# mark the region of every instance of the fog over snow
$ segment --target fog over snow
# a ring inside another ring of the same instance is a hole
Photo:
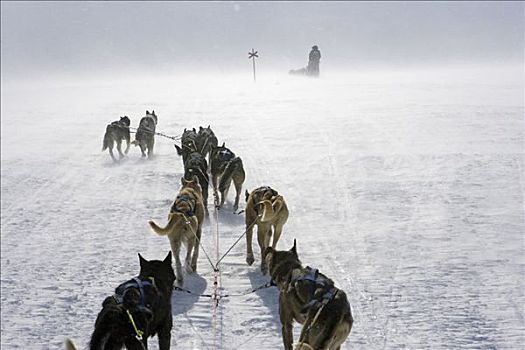
[[[106,125],[126,114],[135,128],[146,111],[154,109],[159,118],[157,130],[176,137],[186,128],[211,125],[218,138],[242,158],[247,175],[242,191],[269,184],[285,197],[291,213],[277,248],[288,249],[296,238],[302,264],[317,267],[347,293],[356,323],[341,349],[522,349],[525,342],[524,69],[524,2],[17,2],[1,1],[1,349],[61,349],[65,337],[71,337],[80,349],[87,346],[101,302],[121,283],[138,274],[138,252],[148,259],[162,259],[169,250],[168,240],[151,232],[146,221],[152,219],[164,225],[169,207],[179,189],[184,167],[170,140],[157,135],[153,160],[144,160],[135,146],[119,165],[100,149]],[[172,349],[283,349],[277,289],[271,288],[249,294],[220,300],[216,338],[213,342],[210,299],[174,291]],[[256,264],[246,265],[244,238],[223,261],[219,289],[225,294],[239,294],[268,282],[258,269],[260,256],[255,242]],[[211,197],[203,231],[203,247],[215,257],[215,233],[219,226],[219,253],[224,253],[244,231],[244,216],[232,213],[234,188],[216,218]],[[201,251],[197,274],[186,277],[185,286],[196,293],[211,293],[214,274]],[[318,45],[322,54],[319,79],[288,75],[288,71],[306,66],[311,45]],[[258,50],[256,84],[247,51]],[[157,338],[149,340],[149,349],[158,349]],[[300,325],[294,324],[294,340],[299,338]]]

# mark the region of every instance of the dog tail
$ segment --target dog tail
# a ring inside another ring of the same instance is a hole
[[[102,151],[106,150],[107,148],[111,146],[111,125],[108,125],[106,129],[105,135],[104,135]]]
[[[283,207],[284,205],[284,201],[282,197],[283,196],[277,196],[274,201],[272,204],[272,202],[268,200],[264,200],[258,203],[262,205],[263,209],[262,214],[260,221],[265,222],[272,221],[279,212]]]
[[[159,226],[152,220],[148,222],[153,231],[159,235],[164,236],[168,234],[172,231],[175,226],[176,222],[184,215],[181,213],[170,213],[168,219],[168,221],[165,227],[163,228]]]
[[[234,172],[238,169],[243,167],[243,165],[242,161],[240,157],[236,157],[231,160],[231,162],[230,160],[226,166],[224,171],[220,179],[219,187],[219,191],[224,191],[227,187],[230,182]]]
[[[76,350],[76,348],[72,340],[68,338],[66,338],[64,342],[65,350]]]

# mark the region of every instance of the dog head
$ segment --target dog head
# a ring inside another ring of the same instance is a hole
[[[174,283],[176,279],[174,271],[172,265],[172,255],[171,250],[163,261],[157,260],[153,260],[149,261],[143,258],[139,252],[140,270],[139,277],[149,278],[153,279],[154,283],[160,290],[167,291],[171,292]]]
[[[155,126],[158,122],[158,119],[156,115],[154,110],[152,110],[151,114],[147,109],[146,111],[146,116],[152,117],[155,122]]]
[[[295,238],[293,246],[290,250],[284,251],[278,251],[271,247],[266,248],[264,252],[264,259],[273,282],[280,287],[283,283],[287,283],[290,276],[290,272],[295,268],[301,268],[301,262],[298,257],[296,245],[296,241]]]
[[[177,148],[177,153],[184,158],[185,158],[190,154],[197,151],[197,134],[194,128],[192,130],[188,130],[185,128],[181,137],[181,145],[180,147],[176,145],[175,146],[176,150]]]
[[[122,117],[120,117],[119,123],[121,124],[129,127],[130,125],[130,119],[126,116]]]
[[[200,125],[196,140],[198,145],[198,151],[199,151],[204,154],[210,151],[212,148],[217,146],[218,142],[218,141],[214,133],[210,127],[210,126],[204,128]]]
[[[215,135],[211,128],[210,129],[210,125],[207,126],[209,127],[203,128],[201,125],[199,128],[198,136],[203,137],[214,137]]]

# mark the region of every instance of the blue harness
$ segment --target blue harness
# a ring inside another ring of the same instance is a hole
[[[150,279],[143,280],[138,277],[136,277],[131,280],[120,285],[116,288],[115,293],[113,297],[117,303],[117,304],[121,305],[124,301],[124,297],[127,291],[131,289],[138,289],[140,294],[140,299],[137,308],[140,312],[141,311],[151,312],[145,302],[145,290],[144,292],[145,287],[154,287]]]
[[[320,278],[318,269],[312,268],[307,266],[308,273],[293,279],[291,282],[293,283],[303,281],[307,282],[309,286],[309,291],[308,300],[302,308],[302,312],[307,312],[311,307],[319,303],[327,304],[329,302],[334,298],[337,291],[333,284],[329,282],[326,278]],[[315,293],[318,287],[322,288],[323,294],[316,297]]]
[[[175,201],[170,210],[172,212],[180,212],[187,215],[191,217],[192,216],[194,215],[195,205],[195,200],[189,196],[187,195],[178,195],[175,200]],[[190,204],[190,210],[186,212],[179,210],[176,206],[177,201],[181,201],[186,202]]]

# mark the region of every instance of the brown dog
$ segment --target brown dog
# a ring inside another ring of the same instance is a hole
[[[175,258],[177,281],[182,287],[183,283],[183,278],[181,263],[179,255],[182,242],[187,246],[187,253],[185,261],[185,265],[187,273],[197,272],[197,262],[199,251],[199,244],[201,237],[202,225],[204,218],[204,206],[199,183],[195,176],[191,180],[181,179],[182,185],[178,195],[172,205],[169,212],[167,225],[163,228],[159,227],[154,221],[150,220],[149,224],[155,233],[168,236],[173,254]]]
[[[281,235],[283,227],[287,220],[289,214],[288,209],[283,197],[278,194],[278,192],[267,186],[263,186],[255,189],[250,193],[246,190],[246,206],[245,213],[247,252],[246,262],[251,266],[254,261],[254,257],[252,247],[253,227],[257,224],[257,232],[258,242],[261,252],[261,270],[264,275],[267,271],[264,261],[264,253],[266,248],[270,246],[270,240],[273,234],[272,246],[274,249]]]
[[[287,251],[278,251],[271,247],[266,249],[265,259],[272,280],[277,286],[279,290],[279,312],[282,325],[282,334],[285,350],[293,350],[293,320],[302,323],[303,327],[296,350],[338,350],[349,335],[353,324],[353,319],[350,306],[345,292],[335,287],[334,282],[323,274],[309,267],[303,267],[298,257],[295,239],[293,247]]]

